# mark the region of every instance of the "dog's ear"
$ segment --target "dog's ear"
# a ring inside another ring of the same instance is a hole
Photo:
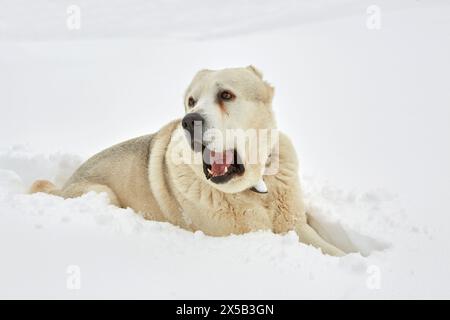
[[[261,79],[263,79],[263,73],[258,69],[254,66],[253,65],[249,65],[248,67],[247,65],[247,69],[251,71],[257,76]]]
[[[263,99],[266,102],[271,103],[274,95],[274,87],[269,84],[268,82],[263,80],[263,73],[253,65],[250,65],[246,68],[252,72],[263,81],[266,88],[266,93]]]
[[[202,69],[196,73],[198,74],[196,75],[206,74],[211,72],[213,70],[207,69]]]
[[[198,81],[203,77],[212,71],[213,70],[207,69],[202,69],[196,73],[191,81],[190,85],[187,87],[184,93],[184,101],[186,101],[187,97],[187,95],[191,89],[192,86],[194,82]],[[185,107],[185,111],[189,110],[188,109],[186,105]]]
[[[206,75],[212,72],[212,70],[208,69],[202,69],[198,71],[195,75],[192,81],[198,80],[202,78]]]
[[[267,91],[266,100],[267,102],[272,103],[273,98],[275,89],[273,89],[275,88],[266,81],[264,81],[264,83],[266,87],[266,93]]]

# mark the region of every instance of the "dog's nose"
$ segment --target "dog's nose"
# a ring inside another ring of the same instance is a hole
[[[182,120],[182,124],[183,128],[189,132],[192,138],[194,137],[194,128],[196,127],[200,130],[202,130],[202,128],[205,122],[204,118],[198,113],[188,113]],[[200,133],[201,135],[202,131],[199,131],[199,135]]]

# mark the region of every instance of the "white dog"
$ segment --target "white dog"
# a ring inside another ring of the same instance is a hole
[[[127,141],[100,152],[85,162],[73,175],[62,188],[58,189],[49,181],[35,181],[30,192],[45,192],[67,198],[79,196],[89,191],[106,192],[113,204],[122,207],[131,207],[148,219],[170,222],[188,230],[200,230],[209,235],[218,236],[244,233],[257,230],[271,230],[276,233],[285,233],[294,229],[302,242],[316,246],[325,253],[338,256],[343,255],[342,251],[326,241],[308,224],[299,183],[296,153],[289,139],[283,134],[277,132],[272,106],[273,88],[263,80],[262,75],[256,68],[251,66],[244,68],[234,68],[215,71],[203,70],[196,75],[186,92],[184,104],[186,113],[183,119],[168,124],[156,133]],[[276,133],[265,139],[261,139],[261,133]]]

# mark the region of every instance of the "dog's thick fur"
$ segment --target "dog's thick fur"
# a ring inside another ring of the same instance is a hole
[[[107,193],[112,204],[121,207],[129,207],[142,214],[149,220],[166,221],[191,231],[200,230],[208,235],[219,236],[244,233],[257,230],[271,230],[276,233],[284,233],[294,229],[302,242],[316,246],[325,253],[337,256],[343,255],[342,251],[324,240],[308,224],[299,183],[296,153],[289,139],[280,133],[278,146],[279,170],[275,175],[265,175],[264,180],[268,189],[267,195],[253,192],[249,188],[260,179],[264,168],[244,162],[246,167],[245,174],[224,184],[217,185],[206,179],[200,165],[172,162],[173,155],[190,148],[181,130],[180,119],[166,125],[156,133],[127,141],[102,151],[88,160],[78,169],[61,189],[56,188],[51,182],[43,180],[36,181],[31,188],[31,193],[44,192],[68,198],[78,197],[90,191]],[[185,102],[187,112],[202,112],[216,128],[224,129],[236,127],[275,128],[275,123],[271,106],[273,88],[263,81],[260,71],[251,66],[246,68],[227,69],[216,71],[205,70],[198,73],[187,90]],[[191,95],[204,96],[218,86],[230,84],[238,95],[245,97],[238,107],[231,104],[226,106],[216,106],[212,100],[199,98],[198,103],[191,111],[188,105],[188,100]],[[233,118],[240,120],[221,122],[222,117]],[[220,115],[226,107],[226,115]]]

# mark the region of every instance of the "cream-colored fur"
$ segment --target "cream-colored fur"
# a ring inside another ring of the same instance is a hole
[[[149,220],[166,221],[191,231],[200,230],[208,235],[223,236],[261,230],[270,230],[276,233],[285,233],[292,230],[297,232],[301,241],[319,248],[325,253],[337,256],[344,254],[341,250],[323,240],[317,232],[308,225],[299,182],[296,153],[288,137],[280,133],[278,143],[271,142],[267,158],[277,156],[279,160],[277,174],[263,176],[269,192],[261,195],[248,189],[261,178],[265,164],[253,164],[244,159],[245,173],[224,184],[218,185],[206,179],[201,164],[177,162],[177,156],[184,152],[192,152],[181,128],[179,119],[166,125],[156,133],[127,141],[100,152],[85,162],[73,175],[62,188],[58,189],[48,181],[35,181],[30,192],[44,192],[68,198],[77,197],[89,191],[106,192],[114,205],[132,208]],[[271,106],[273,88],[263,81],[260,71],[251,66],[246,68],[227,69],[216,71],[205,70],[198,73],[187,90],[185,102],[186,112],[202,112],[207,118],[208,125],[220,130],[235,128],[277,128]],[[236,101],[220,108],[212,98],[216,89],[225,85],[237,95]],[[188,100],[194,94],[199,102],[192,108],[188,108]]]

